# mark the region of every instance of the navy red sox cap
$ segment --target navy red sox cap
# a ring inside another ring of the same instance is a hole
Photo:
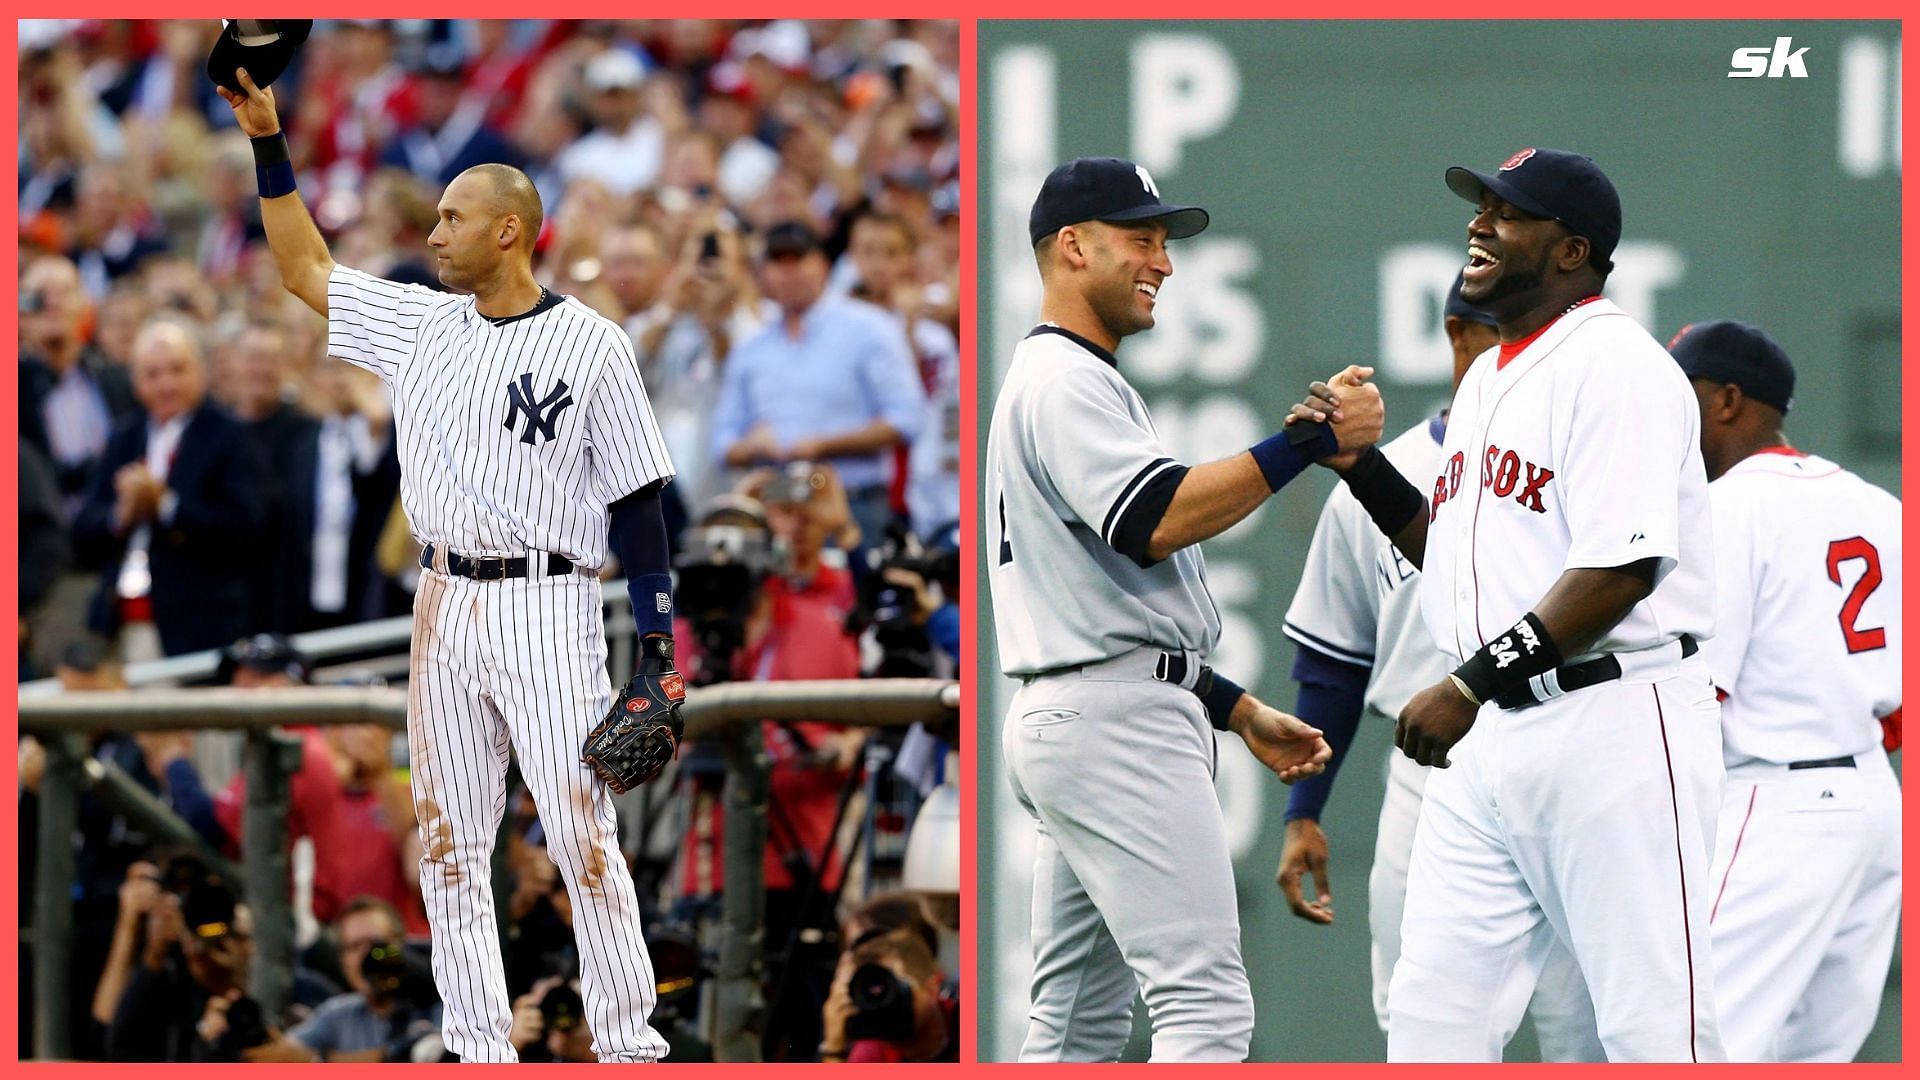
[[[1760,329],[1739,321],[1720,320],[1687,324],[1666,346],[1686,376],[1726,385],[1736,385],[1748,397],[1778,409],[1784,416],[1790,409],[1795,382],[1795,369],[1783,349]]]
[[[1163,202],[1155,182],[1145,168],[1127,160],[1110,157],[1080,157],[1053,170],[1045,180],[1031,210],[1029,228],[1033,245],[1064,227],[1091,220],[1119,223],[1158,219],[1166,223],[1169,239],[1184,239],[1205,230],[1210,220],[1207,211],[1197,206],[1172,205]]]
[[[1446,185],[1457,195],[1476,204],[1487,191],[1532,215],[1559,221],[1573,233],[1587,238],[1592,249],[1592,263],[1604,273],[1612,270],[1611,258],[1621,236],[1621,208],[1618,195],[1610,180],[1589,157],[1563,150],[1527,148],[1512,155],[1491,175],[1456,165],[1445,172]]]

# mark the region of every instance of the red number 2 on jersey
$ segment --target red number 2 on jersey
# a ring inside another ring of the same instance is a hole
[[[1840,565],[1851,560],[1862,560],[1866,568],[1848,594],[1839,614],[1839,622],[1850,653],[1857,653],[1885,648],[1887,641],[1885,628],[1860,629],[1854,626],[1866,601],[1883,581],[1878,550],[1862,536],[1832,542],[1829,546],[1826,562],[1828,576],[1835,585],[1842,584]]]

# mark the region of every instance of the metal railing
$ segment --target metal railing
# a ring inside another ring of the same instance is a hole
[[[286,825],[290,778],[300,765],[300,741],[278,732],[279,725],[406,724],[407,693],[388,687],[313,687],[255,690],[225,688],[106,691],[55,695],[21,693],[20,726],[44,742],[48,760],[39,786],[40,822],[34,908],[34,1044],[37,1057],[71,1057],[70,964],[73,925],[69,890],[76,871],[72,840],[82,788],[166,839],[202,849],[225,879],[236,883],[256,914],[252,994],[272,1014],[287,998],[294,947]],[[828,720],[855,726],[896,728],[917,722],[951,737],[961,701],[957,683],[923,678],[727,684],[690,690],[683,713],[687,737],[724,739],[726,828],[723,837],[724,881],[717,962],[713,1044],[717,1060],[757,1060],[764,1013],[760,985],[769,764],[756,720]],[[87,758],[85,734],[182,729],[244,731],[247,790],[241,829],[242,864],[233,867],[121,770]],[[187,656],[168,661],[167,678],[191,677]],[[504,844],[496,844],[496,874]]]

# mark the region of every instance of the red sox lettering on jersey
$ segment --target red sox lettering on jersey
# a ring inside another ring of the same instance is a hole
[[[1501,498],[1512,496],[1522,505],[1538,513],[1546,513],[1543,494],[1547,485],[1554,477],[1554,470],[1524,460],[1513,451],[1489,444],[1486,450],[1480,477],[1481,486]],[[1464,454],[1456,450],[1435,482],[1429,521],[1437,519],[1441,504],[1457,495],[1461,476],[1464,470]],[[1524,483],[1520,482],[1524,471]]]

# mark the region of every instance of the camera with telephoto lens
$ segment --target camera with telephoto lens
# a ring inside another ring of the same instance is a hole
[[[850,977],[849,990],[854,1012],[845,1025],[848,1039],[869,1039],[890,1042],[907,1042],[915,1035],[915,1003],[911,986],[891,969],[881,964],[872,962],[858,966]]]
[[[696,525],[686,531],[675,567],[678,575],[673,598],[676,610],[689,621],[706,662],[693,680],[697,686],[725,680],[730,657],[745,644],[746,622],[754,609],[761,585],[773,564],[770,539],[763,525],[729,523]],[[756,520],[758,512],[740,509],[743,520]]]
[[[903,570],[920,578],[928,587],[939,582],[943,588],[957,588],[958,554],[925,549],[917,537],[899,525],[889,525],[882,541],[866,551],[866,572],[860,580],[856,610],[848,617],[851,630],[872,627],[883,658],[875,674],[880,677],[924,677],[934,673],[934,648],[921,621],[915,589],[887,580],[887,570]]]
[[[242,1052],[267,1044],[272,1038],[262,1009],[257,1001],[246,995],[231,1002],[226,1013],[226,1027],[215,1042],[215,1048],[221,1059],[240,1060]]]
[[[561,983],[550,988],[540,1002],[540,1006],[545,1032],[565,1032],[574,1030],[584,1022],[584,1003],[580,993],[567,983]]]
[[[371,988],[390,996],[398,993],[405,983],[410,971],[410,964],[403,945],[396,941],[381,941],[371,945],[361,964],[361,974]]]

